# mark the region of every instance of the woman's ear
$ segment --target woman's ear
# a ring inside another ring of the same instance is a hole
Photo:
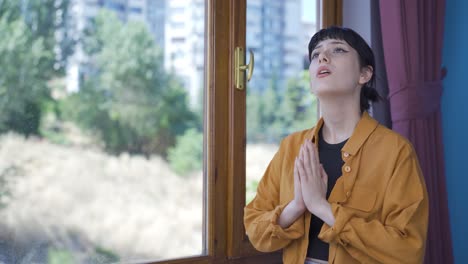
[[[359,80],[359,84],[363,85],[370,81],[373,75],[373,67],[371,66],[366,66],[361,69],[361,74]]]

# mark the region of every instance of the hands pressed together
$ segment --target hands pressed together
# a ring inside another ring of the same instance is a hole
[[[333,226],[335,220],[332,213],[330,205],[326,199],[328,177],[322,165],[320,164],[318,152],[316,146],[308,139],[301,147],[299,154],[295,161],[294,170],[294,198],[293,202],[295,208],[303,213],[306,209],[314,215],[320,218],[330,226]]]

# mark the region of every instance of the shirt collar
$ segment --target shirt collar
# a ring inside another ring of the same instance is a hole
[[[365,111],[362,115],[352,135],[348,140],[342,149],[342,152],[346,152],[352,155],[356,154],[361,147],[370,135],[378,126],[378,122],[374,119]],[[314,143],[318,142],[320,128],[324,125],[323,116],[317,123],[315,127],[312,129],[308,138]]]

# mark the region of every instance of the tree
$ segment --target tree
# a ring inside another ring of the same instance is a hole
[[[26,1],[4,0],[0,2],[0,36],[9,36],[4,38],[0,44],[0,65],[3,69],[0,73],[0,110],[2,114],[0,118],[0,133],[11,130],[27,135],[38,134],[44,102],[51,100],[50,93],[47,83],[51,79],[62,76],[66,58],[72,51],[72,44],[65,37],[57,38],[57,30],[69,22],[68,15],[69,0],[56,1],[52,0],[30,0]]]
[[[70,99],[76,121],[86,128],[98,132],[109,152],[116,153],[124,152],[149,154],[156,153],[166,156],[168,147],[173,146],[177,135],[181,135],[187,128],[196,126],[194,113],[189,110],[186,92],[181,83],[175,76],[166,72],[163,66],[163,55],[161,50],[155,43],[152,36],[144,24],[139,22],[129,22],[125,24],[120,21],[115,13],[108,11],[102,11],[95,18],[94,26],[88,32],[84,42],[84,48],[90,58],[86,79],[83,86],[77,94]]]
[[[300,76],[288,79],[286,89],[280,89],[277,82],[274,77],[270,82],[270,85],[262,92],[255,89],[248,90],[247,101],[247,135],[250,142],[278,143],[284,137],[293,132],[309,128],[314,125],[317,119],[317,102],[315,97],[310,94],[309,90],[309,77],[307,71],[303,71]]]
[[[25,23],[20,19],[12,21],[8,20],[7,15],[0,17],[0,35],[9,37],[0,42],[0,65],[2,65],[2,71],[0,71],[0,110],[2,114],[0,117],[0,132],[4,132],[10,130],[14,130],[27,135],[32,134],[37,134],[39,125],[40,115],[40,107],[41,101],[48,97],[48,91],[44,74],[40,66],[43,60],[50,58],[52,54],[44,48],[44,43],[42,38],[33,38]]]
[[[175,147],[169,148],[168,155],[168,159],[173,169],[180,175],[185,175],[189,172],[200,170],[202,169],[203,161],[203,134],[194,128],[190,128],[182,135],[177,137]]]
[[[289,134],[293,132],[309,128],[315,125],[317,118],[317,100],[315,96],[311,95],[309,81],[309,75],[308,71],[303,71],[300,76],[288,80],[283,102],[282,101],[281,111],[284,115],[285,127],[287,128],[286,133]]]
[[[49,77],[63,75],[68,57],[73,54],[74,49],[78,36],[74,21],[70,13],[71,4],[69,0],[2,0],[0,3],[0,16],[5,18],[10,22],[20,19],[24,22],[32,39],[42,39],[43,43],[44,49],[52,53],[54,55],[42,60],[40,65],[45,75]]]

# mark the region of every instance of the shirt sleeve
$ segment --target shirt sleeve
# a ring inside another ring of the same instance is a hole
[[[244,208],[244,223],[247,234],[251,242],[256,249],[263,252],[272,252],[283,248],[289,244],[292,240],[302,237],[304,234],[304,217],[300,217],[290,226],[284,229],[278,225],[277,221],[283,210],[289,202],[280,204],[280,196],[279,198],[280,188],[279,184],[282,176],[282,165],[284,161],[284,148],[282,143],[280,149],[275,155],[270,163],[258,185],[256,197]]]
[[[424,255],[428,221],[428,202],[427,193],[419,164],[413,148],[409,144],[400,151],[395,168],[387,186],[383,203],[381,220],[368,220],[355,216],[352,209],[335,203],[331,203],[332,211],[335,217],[335,224],[331,227],[324,224],[318,238],[328,243],[337,243],[344,247],[350,255],[362,263],[422,263]]]

